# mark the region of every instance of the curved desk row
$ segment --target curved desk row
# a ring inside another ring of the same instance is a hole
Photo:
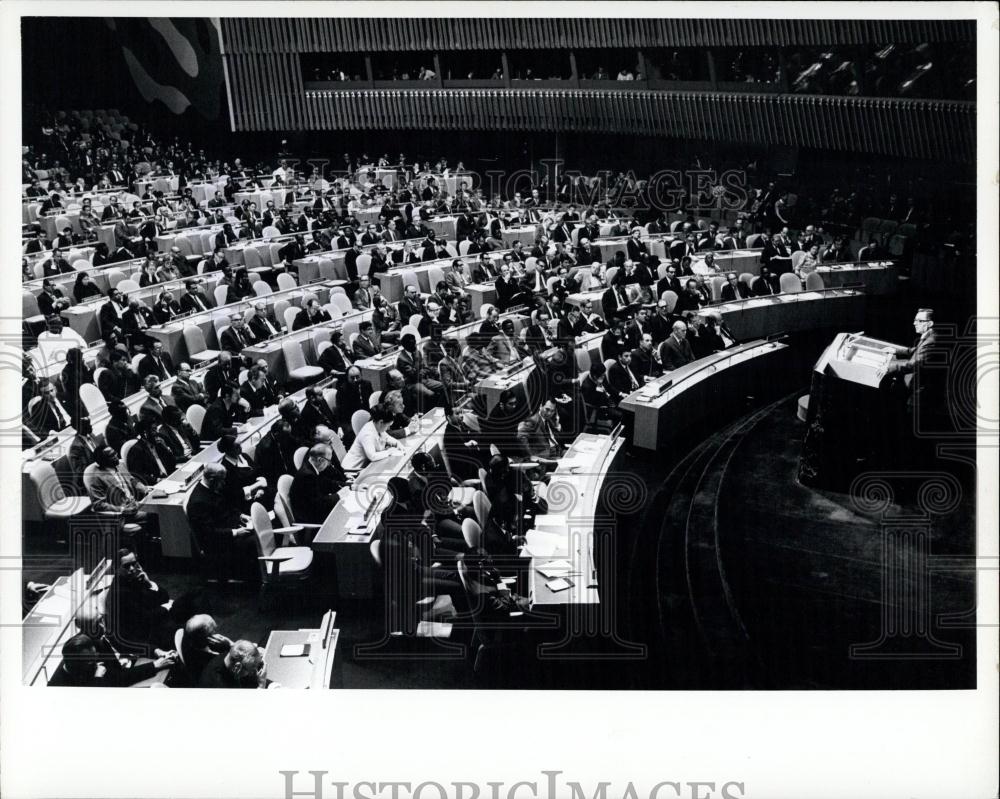
[[[759,297],[707,306],[698,313],[703,316],[720,314],[736,339],[743,341],[770,336],[779,333],[790,333],[834,327],[845,329],[862,329],[864,320],[866,294],[860,290],[835,288],[821,291],[808,291]]]
[[[566,605],[591,605],[600,603],[597,566],[595,558],[595,538],[606,526],[596,512],[602,487],[614,460],[626,440],[616,434],[604,435],[581,433],[563,456],[550,478],[546,494],[549,513],[535,517],[533,530],[527,532],[527,542],[521,554],[531,559],[528,580],[528,597],[533,608]],[[573,583],[570,587],[562,589],[560,579]]]
[[[370,545],[384,507],[386,487],[390,479],[395,476],[408,477],[412,470],[410,462],[412,455],[418,451],[430,452],[439,458],[442,452],[446,422],[442,408],[436,408],[412,423],[408,436],[399,439],[400,453],[370,464],[360,472],[352,485],[341,490],[340,500],[328,516],[312,541],[313,551],[333,554],[336,559],[339,593],[342,598],[369,598],[374,595],[375,566],[370,551]]]
[[[748,396],[763,396],[781,383],[790,362],[788,345],[775,341],[752,341],[718,352],[685,365],[648,383],[622,400],[619,409],[634,415],[633,442],[635,446],[655,450],[666,447],[676,435],[688,431],[698,424],[744,406]]]

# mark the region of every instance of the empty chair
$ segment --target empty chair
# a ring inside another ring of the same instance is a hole
[[[107,270],[105,274],[110,287],[115,288],[123,281],[127,278],[121,270],[112,268]]]
[[[279,291],[284,291],[294,289],[298,285],[294,276],[285,272],[283,272],[278,274],[277,279],[277,283]]]
[[[710,282],[712,301],[717,302],[721,300],[722,288],[726,282],[725,278],[719,275],[712,277]]]
[[[354,309],[350,299],[344,294],[337,293],[335,294],[331,293],[329,304],[335,306],[341,316],[351,313]]]
[[[351,418],[351,425],[353,432],[357,435],[365,424],[369,421],[371,417],[368,411],[362,409],[355,412],[354,413]]]
[[[483,490],[477,490],[473,496],[473,510],[477,521],[481,529],[486,529],[492,508],[491,502]]]
[[[294,534],[303,530],[300,526],[273,528],[267,510],[259,503],[255,502],[251,507],[251,523],[256,537],[262,582],[262,591],[278,585],[299,583],[309,578],[314,553],[309,547],[293,546],[276,546],[275,536],[281,536],[285,541],[294,540]]]
[[[274,238],[281,236],[281,231],[277,228],[273,226],[268,226],[263,228],[262,232],[262,236],[265,241],[269,241]]]
[[[196,434],[200,436],[204,418],[207,410],[202,406],[198,404],[191,404],[188,408],[185,414],[187,420]]]
[[[201,363],[214,359],[219,356],[219,351],[207,348],[202,330],[197,325],[189,324],[184,327],[182,333],[187,349],[189,359]]]
[[[808,291],[817,291],[825,289],[825,285],[821,274],[817,272],[812,272],[807,275],[805,281],[805,289]]]
[[[244,263],[248,271],[259,270],[265,268],[260,252],[253,246],[246,246],[243,251]]]
[[[124,279],[117,284],[118,290],[124,293],[138,291],[140,288],[139,284],[133,280],[129,279]]]
[[[428,278],[431,288],[434,289],[438,283],[444,280],[444,273],[442,267],[432,266],[427,269]]]
[[[586,373],[589,369],[591,365],[591,358],[587,350],[581,347],[576,349],[575,350],[575,356],[579,373]]]
[[[785,273],[780,275],[779,280],[780,293],[794,293],[802,291],[802,286],[800,278],[795,273]]]
[[[472,243],[472,242],[468,240],[464,240],[458,243],[458,252],[460,257],[467,256]]]
[[[356,263],[357,272],[359,277],[368,274],[370,269],[372,258],[368,253],[363,253],[357,256]]]
[[[285,311],[292,305],[285,299],[278,299],[274,304],[273,311],[275,319],[284,325]]]
[[[73,261],[72,264],[73,268],[77,271],[85,270],[91,268],[92,265],[90,261],[84,258],[80,258]]]
[[[215,303],[217,307],[225,305],[228,292],[228,286],[224,285],[219,285],[214,288],[214,295]]]
[[[744,272],[739,275],[739,281],[749,287],[751,286],[755,276],[754,274],[748,272]]]
[[[79,388],[79,397],[81,402],[87,410],[87,414],[93,419],[107,415],[108,409],[106,400],[94,383],[82,383]]]
[[[323,376],[323,367],[310,365],[306,362],[301,343],[294,340],[282,342],[282,349],[284,354],[286,370],[289,378],[293,380],[306,381]]]
[[[476,551],[480,549],[482,544],[482,526],[475,520],[467,518],[462,521],[461,526],[463,537],[469,550]]]
[[[292,331],[293,325],[296,318],[300,311],[300,308],[291,305],[284,309],[283,318],[285,328],[289,331]]]
[[[256,296],[261,297],[267,296],[273,293],[273,291],[269,285],[263,280],[258,280],[253,283],[253,289]]]
[[[52,463],[42,459],[37,459],[25,465],[27,481],[22,483],[24,490],[33,492],[37,500],[36,504],[40,508],[44,522],[66,522],[71,518],[89,510],[91,505],[90,496],[67,496]]]

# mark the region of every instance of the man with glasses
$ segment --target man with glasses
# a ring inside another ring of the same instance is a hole
[[[348,484],[348,480],[331,447],[324,443],[317,443],[311,447],[305,460],[294,476],[289,497],[293,515],[296,521],[311,524],[323,524],[339,500],[338,491]]]

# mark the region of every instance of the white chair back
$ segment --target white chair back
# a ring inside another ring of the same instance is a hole
[[[305,447],[299,447],[293,454],[293,462],[296,469],[300,469],[305,459],[308,449]]]
[[[279,291],[284,291],[293,289],[297,287],[297,283],[294,276],[287,273],[283,272],[278,274],[277,279],[277,283]]]
[[[217,285],[213,292],[216,306],[221,306],[226,304],[226,299],[228,292],[228,286],[224,285]]]
[[[200,436],[204,418],[207,410],[202,406],[198,404],[192,404],[187,410],[185,415],[188,422],[196,434]]]
[[[359,433],[363,427],[371,418],[370,412],[362,409],[355,412],[354,413],[351,418],[351,423],[352,429],[355,435]]]
[[[286,308],[285,307],[283,315],[284,324],[289,331],[291,331],[295,320],[301,309],[295,306],[294,306],[290,306]]]

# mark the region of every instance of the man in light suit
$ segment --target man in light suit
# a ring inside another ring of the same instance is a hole
[[[373,295],[371,287],[371,281],[369,275],[361,275],[358,280],[358,288],[354,293],[352,297],[352,303],[354,308],[361,311],[370,310],[373,306]]]
[[[559,440],[561,431],[555,402],[550,399],[541,406],[538,412],[521,421],[517,427],[517,441],[523,461],[536,462],[550,470],[557,466],[564,449]]]
[[[523,353],[515,337],[513,320],[505,319],[500,324],[500,333],[492,338],[486,350],[487,354],[503,366],[519,361],[527,354]]]

